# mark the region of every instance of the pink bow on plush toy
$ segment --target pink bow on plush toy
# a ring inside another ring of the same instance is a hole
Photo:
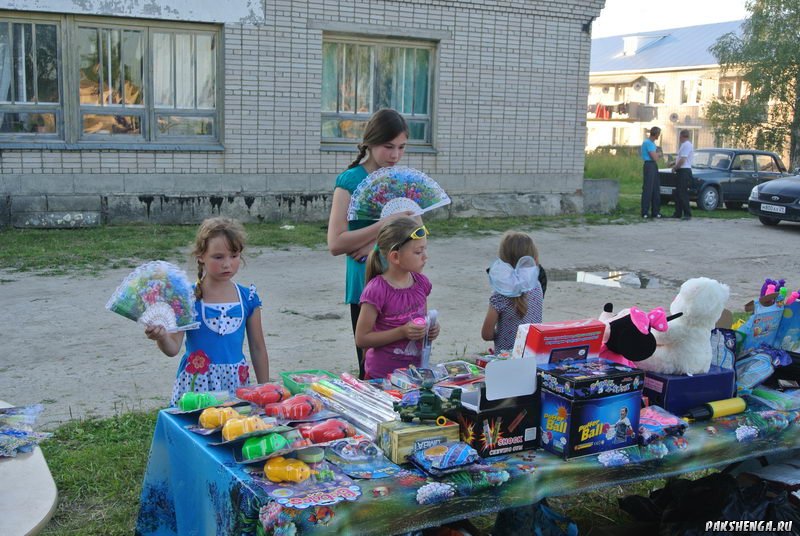
[[[645,335],[649,334],[651,329],[664,332],[668,329],[667,317],[666,313],[662,307],[658,307],[646,313],[634,306],[630,308],[630,316],[632,322],[639,332]]]

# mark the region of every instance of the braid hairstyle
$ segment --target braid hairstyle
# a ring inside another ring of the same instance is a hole
[[[528,234],[515,231],[507,231],[502,237],[499,249],[498,256],[502,261],[508,263],[513,269],[521,257],[528,256],[533,258],[537,265],[539,264],[538,251],[532,239]],[[527,292],[520,296],[512,298],[516,312],[522,319],[527,313],[528,308],[526,298]]]
[[[409,135],[408,125],[402,115],[393,109],[388,108],[384,108],[372,115],[365,128],[362,143],[358,144],[359,153],[357,158],[347,168],[351,169],[359,165],[366,155],[367,151],[369,147],[382,144],[391,141],[401,134]]]
[[[421,225],[418,221],[412,218],[403,216],[393,219],[384,224],[377,237],[375,246],[368,256],[366,267],[366,281],[367,283],[376,276],[382,274],[385,270],[385,260],[391,252],[393,247],[402,242],[416,229]]]
[[[196,259],[198,276],[195,288],[195,296],[197,300],[202,299],[203,295],[202,290],[202,280],[204,276],[204,269],[203,265],[200,261],[199,257],[207,251],[209,241],[214,238],[220,236],[225,238],[229,249],[233,252],[242,253],[245,247],[246,237],[246,233],[241,223],[236,220],[225,217],[213,217],[203,221],[198,229],[195,239],[194,249],[191,254]],[[244,263],[244,257],[241,262]]]

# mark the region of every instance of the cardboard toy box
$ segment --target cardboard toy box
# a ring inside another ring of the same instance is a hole
[[[581,360],[599,357],[605,326],[602,322],[596,319],[585,319],[573,321],[524,324],[519,326],[512,354],[513,358],[534,356],[538,364],[553,363],[566,359]]]
[[[542,448],[565,459],[608,451],[637,444],[643,377],[643,372],[602,359],[593,359],[586,361],[566,362],[541,365],[539,373],[542,393],[541,404],[540,438]]]
[[[380,423],[378,428],[377,441],[378,445],[392,462],[399,464],[408,462],[406,457],[417,450],[422,450],[446,442],[460,440],[459,425],[455,422],[448,420],[445,425],[438,425],[433,421],[407,423],[398,420]]]
[[[735,374],[734,370],[711,365],[708,373],[690,376],[661,374],[649,371],[645,373],[643,396],[647,398],[649,404],[657,405],[678,416],[683,416],[687,410],[711,401],[727,399],[735,396]]]
[[[538,432],[540,409],[540,400],[536,385],[536,362],[532,358],[491,361],[487,364],[483,384],[476,389],[462,390],[461,407],[457,414],[451,417],[460,423],[461,440],[472,446],[483,457],[488,457],[533,449],[539,446]]]

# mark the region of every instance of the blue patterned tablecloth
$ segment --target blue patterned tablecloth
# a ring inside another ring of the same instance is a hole
[[[737,416],[691,425],[682,438],[669,438],[646,447],[636,447],[564,461],[540,450],[491,459],[491,467],[480,472],[458,473],[441,480],[433,480],[410,470],[389,478],[356,481],[363,495],[357,500],[302,509],[283,507],[271,500],[262,481],[236,462],[231,447],[212,447],[207,444],[218,439],[195,434],[185,429],[197,419],[161,412],[158,417],[142,491],[137,535],[245,535],[311,533],[318,530],[327,534],[396,534],[538,501],[543,497],[573,494],[593,489],[647,479],[675,475],[800,448],[800,412],[751,411]]]

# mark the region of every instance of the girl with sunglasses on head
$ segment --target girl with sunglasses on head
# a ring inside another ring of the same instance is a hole
[[[420,366],[423,341],[427,329],[429,340],[434,340],[439,335],[439,324],[435,324],[428,330],[424,322],[427,312],[427,298],[431,290],[431,282],[421,273],[427,260],[427,228],[414,218],[402,216],[384,224],[377,237],[377,243],[369,255],[366,268],[367,283],[360,297],[361,310],[355,330],[356,345],[366,350],[365,357],[366,378],[384,378],[394,370],[412,364]]]
[[[335,185],[329,218],[327,237],[329,251],[335,256],[346,254],[346,287],[345,300],[350,306],[352,326],[354,333],[360,310],[359,299],[365,284],[365,263],[383,223],[402,215],[410,215],[410,213],[395,214],[382,220],[362,220],[348,221],[347,216],[351,196],[359,184],[371,173],[380,168],[395,166],[403,156],[408,138],[409,132],[405,119],[393,109],[381,109],[371,117],[364,130],[363,140],[358,146],[359,154],[346,170],[337,177]],[[356,348],[359,365],[359,378],[364,379],[364,358],[361,349]]]

